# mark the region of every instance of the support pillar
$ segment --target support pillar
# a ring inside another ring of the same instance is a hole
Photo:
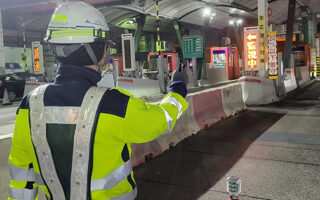
[[[238,19],[238,16],[237,15],[232,18],[233,23],[233,27],[235,35],[237,45],[238,53],[239,56],[242,57],[242,49],[243,45],[240,34]]]
[[[257,0],[258,6],[258,26],[260,34],[260,68],[259,73],[260,77],[267,77],[267,66],[268,68],[267,61],[267,54],[266,49],[267,43],[268,15],[268,4],[266,0]]]
[[[179,43],[179,45],[181,49],[181,54],[182,58],[178,58],[181,60],[183,60],[183,43],[182,37],[179,25],[177,21],[173,21],[174,26],[176,33]]]
[[[0,74],[4,74],[5,72],[5,59],[4,48],[3,33],[2,22],[2,18],[1,9],[0,11]]]
[[[301,9],[302,25],[302,32],[304,36],[304,43],[309,43],[309,32],[308,19],[309,21],[308,16],[308,7],[306,6],[302,6]]]
[[[286,30],[286,37],[284,55],[284,69],[288,68],[292,68],[291,63],[290,64],[291,59],[292,47],[293,29],[294,22],[295,16],[296,0],[289,0],[288,11],[288,16]]]
[[[139,46],[139,42],[141,38],[141,33],[142,33],[145,22],[146,16],[144,14],[140,14],[139,17],[136,18],[137,23],[137,27],[134,38],[135,46],[135,52],[138,52]]]

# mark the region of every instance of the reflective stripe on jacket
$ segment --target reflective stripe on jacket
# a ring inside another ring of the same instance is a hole
[[[120,88],[116,88],[107,90],[95,87],[90,88],[83,99],[81,107],[55,106],[46,106],[42,97],[47,87],[43,86],[28,96],[30,108],[19,108],[16,117],[16,123],[9,160],[12,180],[10,184],[10,199],[36,199],[38,187],[44,190],[48,197],[55,200],[70,199],[85,200],[89,197],[93,200],[109,199],[116,200],[133,200],[137,193],[136,187],[131,167],[131,143],[143,143],[148,142],[163,134],[170,134],[177,120],[187,108],[187,102],[179,93],[171,92],[165,97],[159,105],[146,103]]]

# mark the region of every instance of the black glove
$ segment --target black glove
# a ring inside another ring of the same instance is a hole
[[[183,82],[186,86],[188,84],[189,80],[189,78],[186,70],[187,70],[185,66],[181,63],[179,68],[174,71],[172,75],[172,82],[179,81]]]

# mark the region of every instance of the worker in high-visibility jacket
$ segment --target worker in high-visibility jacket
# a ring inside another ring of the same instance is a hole
[[[104,66],[107,56],[108,27],[103,16],[97,9],[83,2],[67,2],[56,8],[49,24],[47,34],[46,41],[50,43],[53,53],[61,63],[54,83],[38,87],[23,99],[17,111],[15,128],[9,160],[11,176],[10,191],[10,199],[32,200],[37,198],[38,188],[42,189],[49,200],[112,200],[134,200],[137,194],[136,184],[134,180],[131,165],[131,143],[143,143],[151,141],[161,135],[170,134],[177,120],[188,107],[185,97],[187,93],[186,85],[188,79],[184,70],[175,72],[169,92],[158,105],[146,103],[140,99],[134,97],[129,93],[119,88],[108,89],[96,87],[97,83],[101,78],[99,71],[99,66]]]

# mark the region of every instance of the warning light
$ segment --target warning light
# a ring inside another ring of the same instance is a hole
[[[255,33],[251,33],[246,36],[247,42],[246,40],[247,46],[247,55],[248,61],[247,63],[250,68],[255,68],[257,65],[257,35]]]
[[[34,47],[33,50],[34,66],[34,71],[36,72],[40,72],[40,60],[39,47]]]

